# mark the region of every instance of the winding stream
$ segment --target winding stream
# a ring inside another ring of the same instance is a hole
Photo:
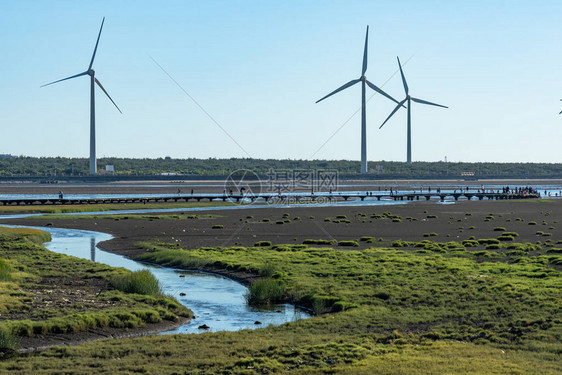
[[[97,244],[102,241],[110,240],[112,236],[105,233],[82,230],[55,228],[50,227],[35,227],[41,230],[48,231],[52,237],[52,241],[43,245],[51,251],[65,254],[106,264],[115,267],[121,267],[134,271],[146,269],[150,270],[159,281],[164,293],[173,296],[182,304],[192,310],[196,318],[190,322],[163,334],[178,333],[195,333],[207,331],[235,331],[245,329],[253,329],[271,325],[276,325],[311,317],[308,313],[291,304],[276,305],[270,309],[254,308],[247,305],[245,299],[246,287],[231,279],[217,275],[168,268],[137,262],[116,254],[107,252],[98,248]],[[206,330],[197,328],[204,324],[210,328]],[[21,227],[23,226],[4,225],[10,227]]]

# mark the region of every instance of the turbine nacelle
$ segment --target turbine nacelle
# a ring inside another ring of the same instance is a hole
[[[95,71],[93,69],[89,69],[86,73],[86,74],[92,76],[92,78],[95,74]]]

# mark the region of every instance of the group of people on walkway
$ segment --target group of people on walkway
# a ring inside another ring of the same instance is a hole
[[[521,194],[525,195],[530,194],[540,194],[537,190],[529,186],[525,187],[513,188],[509,188],[511,187],[507,186],[502,189],[503,194]],[[544,192],[546,196],[547,195],[547,191],[545,190]]]

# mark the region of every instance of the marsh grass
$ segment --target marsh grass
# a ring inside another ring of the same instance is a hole
[[[185,252],[175,246],[171,248],[170,244],[159,242],[139,242],[134,245],[147,250],[151,252],[137,257],[138,260],[151,262],[170,267],[189,269],[199,269],[208,265],[209,264],[209,260],[202,256],[192,255]]]
[[[36,229],[28,228],[14,228],[4,227],[0,226],[0,240],[3,244],[12,243],[28,243],[39,244],[51,241],[51,235],[47,232]]]
[[[259,241],[254,244],[255,247],[268,247],[272,245],[271,241]]]
[[[360,241],[368,243],[373,243],[377,240],[376,239],[375,237],[367,236],[362,236],[361,238],[360,236]]]
[[[359,247],[359,243],[356,241],[350,240],[346,240],[348,241],[338,241],[338,246],[347,247]]]
[[[504,235],[500,235],[498,238],[499,241],[513,241],[515,237],[507,235],[503,234]]]
[[[282,302],[286,299],[287,295],[286,296],[287,291],[285,286],[281,281],[268,278],[264,278],[254,282],[249,286],[245,296],[247,303],[252,306],[260,306],[269,305]]]
[[[126,275],[113,278],[111,281],[114,287],[119,290],[126,293],[132,293],[156,296],[161,296],[162,294],[160,286],[158,281],[150,271],[146,270],[141,270],[126,274]]]
[[[267,261],[259,268],[259,272],[260,276],[267,277],[272,277],[275,273],[277,269],[274,263]]]
[[[17,349],[19,345],[19,341],[18,338],[7,329],[3,328],[0,328],[0,352],[12,351]]]
[[[327,308],[325,300],[323,299],[317,298],[319,299],[314,299],[312,303],[312,309],[313,313],[317,316],[325,313],[329,311],[329,309]]]
[[[12,279],[11,274],[13,270],[11,266],[4,259],[0,259],[0,281],[8,281]]]

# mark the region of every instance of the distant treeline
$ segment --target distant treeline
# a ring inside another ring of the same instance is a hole
[[[237,158],[225,159],[175,159],[167,157],[154,159],[110,158],[98,158],[98,166],[101,174],[105,173],[105,165],[114,165],[115,175],[124,176],[150,176],[167,174],[172,175],[211,176],[225,176],[239,169],[246,169],[254,171],[260,176],[265,175],[271,170],[335,170],[344,178],[359,175],[360,165],[359,161],[339,160],[290,160]],[[562,163],[465,163],[443,162],[416,162],[412,163],[385,161],[370,161],[369,165],[370,171],[369,176],[373,178],[423,179],[440,178],[562,178]],[[0,177],[76,177],[88,175],[88,158],[41,157],[20,157],[0,158]]]

